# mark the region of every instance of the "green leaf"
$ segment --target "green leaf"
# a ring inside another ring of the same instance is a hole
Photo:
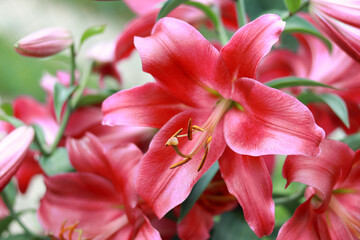
[[[195,185],[187,199],[183,202],[181,206],[180,215],[178,220],[179,222],[183,219],[193,206],[207,187],[219,169],[219,165],[217,161],[200,179]]]
[[[8,216],[0,220],[0,235],[5,231],[7,231],[9,227],[9,226],[13,219],[12,216]]]
[[[0,114],[0,120],[1,120],[5,121],[9,123],[15,127],[17,128],[18,127],[25,125],[22,121],[14,117],[9,116],[4,114]]]
[[[17,188],[14,183],[14,181],[13,183],[12,181],[8,183],[6,187],[5,187],[3,191],[5,192],[6,197],[8,201],[8,204],[10,204],[10,207],[13,207],[16,199],[17,192]]]
[[[14,112],[13,114],[13,108],[11,104],[9,103],[2,103],[0,106],[1,110],[7,115],[9,116],[13,116]]]
[[[19,234],[15,235],[11,235],[6,237],[1,237],[0,240],[50,240],[50,237],[44,236],[38,236],[26,234]]]
[[[301,0],[284,0],[286,6],[289,11],[289,12],[294,13],[298,10],[301,5]]]
[[[220,23],[216,15],[212,9],[208,6],[199,2],[198,2],[189,1],[184,4],[192,6],[200,10],[212,21],[215,26],[216,30],[217,29],[219,28],[217,27]]]
[[[332,45],[330,41],[325,37],[310,23],[306,20],[297,16],[293,16],[286,21],[286,25],[284,30],[283,33],[303,33],[312,35],[317,37],[323,41],[326,44],[330,51],[332,50]]]
[[[41,156],[40,159],[40,165],[47,175],[51,176],[59,173],[70,172],[75,171],[70,163],[68,155],[66,148],[61,147],[56,149],[52,155],[48,156]]]
[[[306,105],[307,104],[313,102],[322,102],[327,104],[332,110],[341,120],[348,128],[349,126],[349,121],[348,110],[346,105],[342,98],[336,95],[332,94],[321,94],[317,95],[313,93],[307,92],[309,93],[304,93],[298,96],[297,98]]]
[[[166,16],[174,9],[183,3],[187,2],[189,0],[168,0],[163,6],[160,11],[157,17],[157,21],[158,20]]]
[[[35,139],[38,145],[41,149],[42,152],[47,152],[48,150],[48,145],[47,147],[45,136],[42,128],[39,126],[35,124],[31,126],[34,128],[35,132]]]
[[[229,240],[240,239],[259,239],[251,229],[250,229],[243,216],[243,213],[240,208],[222,214],[219,222],[215,223],[211,236],[211,240]]]
[[[359,149],[360,149],[360,133],[355,133],[357,134],[353,134],[348,136],[341,140],[339,140],[345,143],[351,148],[355,151]]]
[[[348,110],[346,105],[342,98],[339,97],[339,96],[332,94],[324,94],[319,96],[321,97],[321,98],[333,111],[342,121],[349,129],[349,121]]]
[[[63,85],[60,83],[56,83],[54,87],[54,104],[55,114],[58,121],[60,121],[60,118],[62,110],[64,104],[68,99],[72,93],[73,93],[76,88],[76,86],[74,86],[67,88]]]
[[[84,42],[91,37],[102,33],[105,31],[106,27],[106,25],[98,25],[100,26],[95,26],[91,27],[86,30],[85,31],[82,36],[81,39],[80,44],[80,48]]]
[[[97,94],[90,95],[86,95],[82,96],[81,97],[76,106],[77,107],[87,106],[90,105],[99,104],[101,103],[107,98],[113,94],[114,93],[109,91],[105,91]]]
[[[314,81],[309,79],[294,77],[286,77],[282,78],[279,78],[265,84],[266,85],[270,87],[278,89],[290,87],[301,86],[306,86],[323,87],[335,89],[337,89],[333,87],[316,81]]]

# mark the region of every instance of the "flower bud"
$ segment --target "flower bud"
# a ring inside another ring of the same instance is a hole
[[[46,57],[51,56],[65,49],[70,46],[73,42],[72,36],[68,30],[63,28],[46,28],[33,33],[25,37],[18,41],[15,45],[15,50],[20,54],[24,56],[37,57]]]

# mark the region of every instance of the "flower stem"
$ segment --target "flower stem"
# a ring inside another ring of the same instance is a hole
[[[283,21],[287,21],[290,18],[295,15],[299,12],[301,11],[308,6],[310,2],[309,1],[305,1],[294,13],[289,12],[287,13],[289,14],[282,18]]]
[[[304,196],[305,188],[306,190],[306,184],[304,187],[299,190],[300,191],[292,195],[282,197],[274,198],[274,201],[275,205],[280,204],[284,205],[285,204],[296,201],[302,197]]]
[[[7,195],[5,191],[2,191],[1,193],[1,197],[3,200],[3,201],[8,209],[12,218],[15,220],[24,231],[26,234],[34,236],[34,234],[25,226],[16,213],[13,208]]]
[[[240,28],[246,24],[247,23],[247,19],[246,12],[245,4],[244,0],[236,0],[237,19],[238,23],[238,27]]]
[[[61,122],[59,129],[51,146],[48,155],[50,155],[54,152],[62,137],[68,122],[69,118],[71,114],[72,110],[70,102],[71,94],[68,99],[66,104],[65,111],[62,117]],[[76,60],[76,56],[74,44],[72,44],[70,48],[71,49],[71,53],[70,64],[71,74],[70,87],[74,86],[75,82],[75,77],[76,63],[75,58]]]

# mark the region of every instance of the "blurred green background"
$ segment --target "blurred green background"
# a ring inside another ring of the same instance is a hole
[[[0,0],[0,14],[1,18],[0,25],[0,94],[2,101],[6,101],[20,95],[31,95],[40,100],[44,100],[44,93],[38,83],[44,73],[47,72],[54,74],[59,69],[67,70],[68,65],[63,63],[62,58],[58,56],[51,58],[39,59],[24,57],[16,53],[13,47],[16,42],[26,35],[45,27],[64,27],[70,30],[76,39],[79,40],[84,30],[91,26],[106,24],[107,26],[105,33],[89,40],[85,45],[79,57],[85,54],[87,49],[97,42],[114,40],[124,27],[125,23],[129,21],[134,15],[128,9],[122,1],[111,1],[103,2],[83,0]],[[63,55],[69,54],[65,50]]]

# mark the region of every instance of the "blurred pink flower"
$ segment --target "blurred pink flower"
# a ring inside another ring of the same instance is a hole
[[[110,42],[106,43],[99,43],[91,48],[87,53],[87,57],[93,60],[95,65],[94,66],[94,71],[99,73],[100,75],[99,83],[101,88],[104,88],[104,79],[107,75],[108,76],[112,77],[117,80],[120,85],[122,83],[120,74],[119,73],[116,66],[116,62],[114,61],[115,55],[115,42]]]
[[[46,57],[51,56],[69,47],[73,42],[72,36],[68,30],[63,28],[46,28],[33,33],[19,40],[15,45],[15,50],[20,54],[24,56],[37,57]]]
[[[350,57],[338,47],[334,44],[331,53],[327,46],[318,38],[310,35],[302,34],[296,34],[294,35],[299,42],[299,50],[295,53],[286,49],[275,50],[265,57],[257,70],[257,79],[262,82],[267,82],[277,78],[293,76],[310,79],[316,81],[338,88],[338,90],[320,87],[299,87],[287,89],[296,95],[300,94],[305,89],[310,89],[314,92],[320,94],[329,93],[338,95],[346,102],[349,112],[350,128],[348,129],[334,113],[329,107],[321,103],[310,104],[309,107],[315,117],[317,124],[324,129],[328,135],[334,130],[339,127],[348,133],[352,133],[357,132],[360,127],[360,110],[359,106],[360,100],[360,72],[358,71],[360,64]]]
[[[318,239],[322,240],[333,239],[359,239],[360,237],[360,163],[360,151],[354,152],[344,143],[332,140],[324,140],[321,145],[321,153],[319,156],[312,158],[301,156],[288,156],[285,162],[283,170],[283,175],[287,180],[287,186],[292,182],[300,182],[309,185],[305,193],[306,201],[297,208],[293,217],[284,224],[280,230],[277,239],[281,240],[294,239]]]
[[[360,62],[360,0],[310,0],[310,5],[309,10],[313,18],[318,25],[320,30],[325,34],[349,55],[359,62]]]
[[[160,239],[160,235],[151,225],[148,219],[143,213],[135,188],[135,173],[142,153],[134,144],[120,145],[106,150],[95,136],[88,134],[80,140],[68,139],[67,146],[71,163],[78,172],[62,174],[44,179],[48,190],[42,200],[38,213],[40,223],[49,234],[62,238],[65,234],[74,239],[80,238],[103,239],[130,239],[146,239],[151,240]]]

